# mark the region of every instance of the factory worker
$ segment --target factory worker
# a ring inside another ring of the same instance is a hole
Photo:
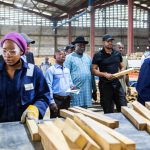
[[[2,54],[3,58],[2,64],[1,62],[0,65],[0,122],[9,122],[22,120],[20,121],[24,123],[26,117],[36,120],[43,117],[49,104],[50,100],[50,92],[48,86],[44,77],[41,70],[36,66],[32,64],[24,62],[21,58],[21,56],[25,53],[27,49],[27,45],[26,42],[20,34],[16,32],[12,32],[7,34],[1,39],[0,46],[0,50]]]

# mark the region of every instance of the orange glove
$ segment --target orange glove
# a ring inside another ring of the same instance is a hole
[[[39,111],[37,107],[33,105],[29,105],[25,111],[23,113],[21,117],[21,123],[25,123],[26,119],[26,117],[30,119],[38,120],[39,116]]]

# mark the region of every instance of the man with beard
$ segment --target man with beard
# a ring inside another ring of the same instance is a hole
[[[88,44],[88,41],[85,41],[84,37],[82,36],[78,36],[72,44],[75,45],[75,51],[73,52],[69,55],[68,56],[65,62],[65,66],[70,69],[70,71],[73,82],[77,89],[81,89],[80,90],[79,94],[72,94],[71,106],[78,106],[85,107],[85,108],[92,105],[92,95],[94,100],[95,98],[96,100],[96,86],[94,86],[95,81],[91,74],[91,59],[88,55],[84,53],[86,44]],[[93,86],[93,94],[92,91],[92,84]]]
[[[68,109],[70,105],[70,102],[71,98],[70,93],[66,92],[68,89],[72,89],[75,88],[75,87],[72,82],[69,69],[64,66],[65,57],[65,53],[64,50],[57,50],[54,55],[55,61],[56,62],[54,66],[53,64],[46,72],[45,77],[47,81],[50,91],[51,95],[50,110],[51,111],[50,116],[52,118],[58,117],[59,115],[59,110],[62,109]]]
[[[92,73],[95,75],[100,77],[99,80],[100,99],[101,106],[103,107],[104,113],[113,113],[114,111],[114,104],[116,104],[117,111],[120,112],[121,110],[121,106],[126,106],[127,104],[124,91],[119,81],[119,79],[113,79],[113,74],[124,70],[124,66],[122,60],[123,60],[120,52],[119,52],[114,49],[113,48],[113,40],[114,40],[112,36],[108,34],[107,34],[103,36],[103,48],[99,52],[95,54],[92,63]]]

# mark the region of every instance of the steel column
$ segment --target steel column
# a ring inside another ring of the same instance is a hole
[[[133,0],[128,0],[128,47],[127,51],[128,55],[129,55],[134,52],[134,44],[133,37],[134,39],[133,34]]]
[[[69,22],[68,31],[68,39],[69,45],[72,41],[72,29],[71,22]],[[68,15],[68,16],[70,20],[70,15]]]
[[[95,48],[95,11],[94,6],[91,11],[91,21],[90,34],[90,47],[91,55],[90,53],[92,59],[94,54]]]

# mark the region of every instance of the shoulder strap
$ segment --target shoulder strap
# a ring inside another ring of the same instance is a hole
[[[34,65],[30,63],[28,63],[28,68],[26,74],[26,76],[28,76],[32,77],[33,75],[34,69]]]

